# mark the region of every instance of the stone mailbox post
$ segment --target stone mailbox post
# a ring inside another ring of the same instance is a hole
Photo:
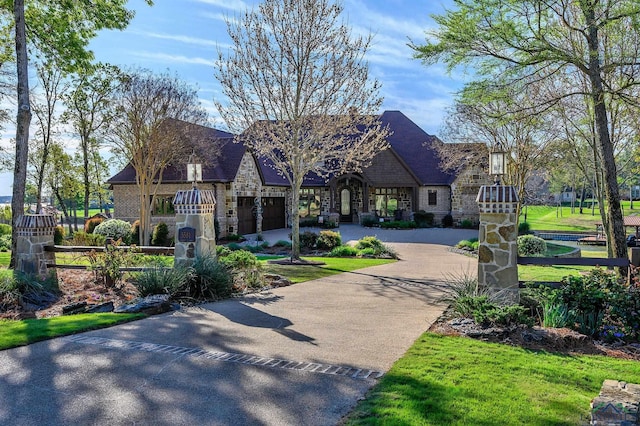
[[[20,271],[26,274],[34,274],[40,277],[44,277],[48,276],[49,272],[47,268],[47,263],[55,264],[55,253],[51,251],[46,251],[45,246],[54,246],[54,235],[56,224],[56,220],[52,215],[38,214],[34,215],[25,215],[18,217],[16,224],[16,233],[17,237],[16,246],[16,270]]]
[[[191,265],[197,256],[201,256],[209,254],[215,256],[216,252],[216,238],[214,225],[215,199],[213,190],[200,190],[195,187],[189,190],[182,190],[177,192],[173,201],[176,217],[176,227],[174,261],[174,265]]]
[[[503,301],[515,303],[519,301],[519,293],[517,263],[517,216],[518,198],[513,186],[495,185],[481,187],[477,197],[480,214],[478,270],[478,285],[488,288],[490,292]]]

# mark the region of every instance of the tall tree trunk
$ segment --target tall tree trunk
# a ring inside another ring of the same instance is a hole
[[[13,182],[12,203],[12,251],[10,263],[10,267],[16,267],[16,245],[17,241],[16,226],[18,217],[24,213],[24,204],[28,155],[29,128],[32,114],[30,105],[29,94],[28,67],[27,44],[25,26],[24,0],[14,0],[15,40],[17,72],[18,83],[17,88],[18,108],[16,124],[15,153],[15,160]]]
[[[84,219],[87,220],[89,216],[89,209],[90,187],[89,164],[89,142],[88,137],[86,134],[82,136],[83,141],[82,142],[83,166],[84,190]]]
[[[294,178],[294,182],[292,186],[291,207],[292,239],[292,244],[291,259],[292,261],[300,259],[300,232],[299,207],[300,189],[302,185],[302,178],[298,179]]]
[[[590,57],[588,73],[591,86],[591,95],[594,106],[596,128],[604,172],[604,194],[607,201],[607,239],[610,252],[613,257],[622,258],[628,258],[624,225],[617,179],[617,172],[613,147],[609,132],[607,110],[604,97],[604,90],[601,73],[598,28],[595,17],[595,2],[583,2],[582,6],[588,27],[588,35],[587,39],[590,52]],[[626,268],[620,268],[621,275],[626,276]]]

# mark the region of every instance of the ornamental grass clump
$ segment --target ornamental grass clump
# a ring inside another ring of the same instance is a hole
[[[149,295],[160,294],[168,294],[172,297],[181,292],[187,282],[191,277],[189,270],[185,268],[177,267],[171,268],[165,267],[159,264],[157,264],[150,267],[146,270],[140,273],[135,274],[133,278],[133,283],[140,295],[144,297]]]

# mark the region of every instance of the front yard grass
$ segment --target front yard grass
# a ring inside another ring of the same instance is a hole
[[[271,264],[265,263],[265,272],[280,275],[287,278],[293,283],[299,283],[345,272],[348,272],[363,268],[395,262],[397,260],[391,259],[384,259],[362,258],[357,259],[351,258],[310,257],[305,257],[304,260],[324,262],[326,265],[316,266],[295,266]]]
[[[0,320],[0,350],[6,349],[18,346],[27,345],[35,342],[52,338],[100,328],[105,328],[118,324],[144,318],[146,314],[124,314],[100,313],[98,314],[84,314],[38,319],[29,319],[17,321],[11,320]]]
[[[427,332],[419,338],[403,357],[395,363],[391,369],[368,394],[366,399],[357,405],[346,421],[347,425],[563,425],[589,424],[590,400],[597,396],[604,379],[611,379],[640,384],[640,363],[601,356],[576,356],[534,351],[506,345],[485,342],[463,337],[442,336]]]

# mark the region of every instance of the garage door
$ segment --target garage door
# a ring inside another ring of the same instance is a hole
[[[254,197],[238,197],[237,205],[238,205],[237,213],[238,215],[238,234],[242,235],[247,234],[256,233],[256,219],[254,213]]]
[[[285,226],[285,201],[284,197],[266,197],[262,198],[263,216],[263,220],[262,227],[263,231],[284,228]],[[253,197],[238,197],[238,234],[249,234],[257,232],[254,199]]]
[[[284,197],[270,197],[262,199],[263,211],[263,229],[264,231],[268,230],[285,228],[285,201]]]

